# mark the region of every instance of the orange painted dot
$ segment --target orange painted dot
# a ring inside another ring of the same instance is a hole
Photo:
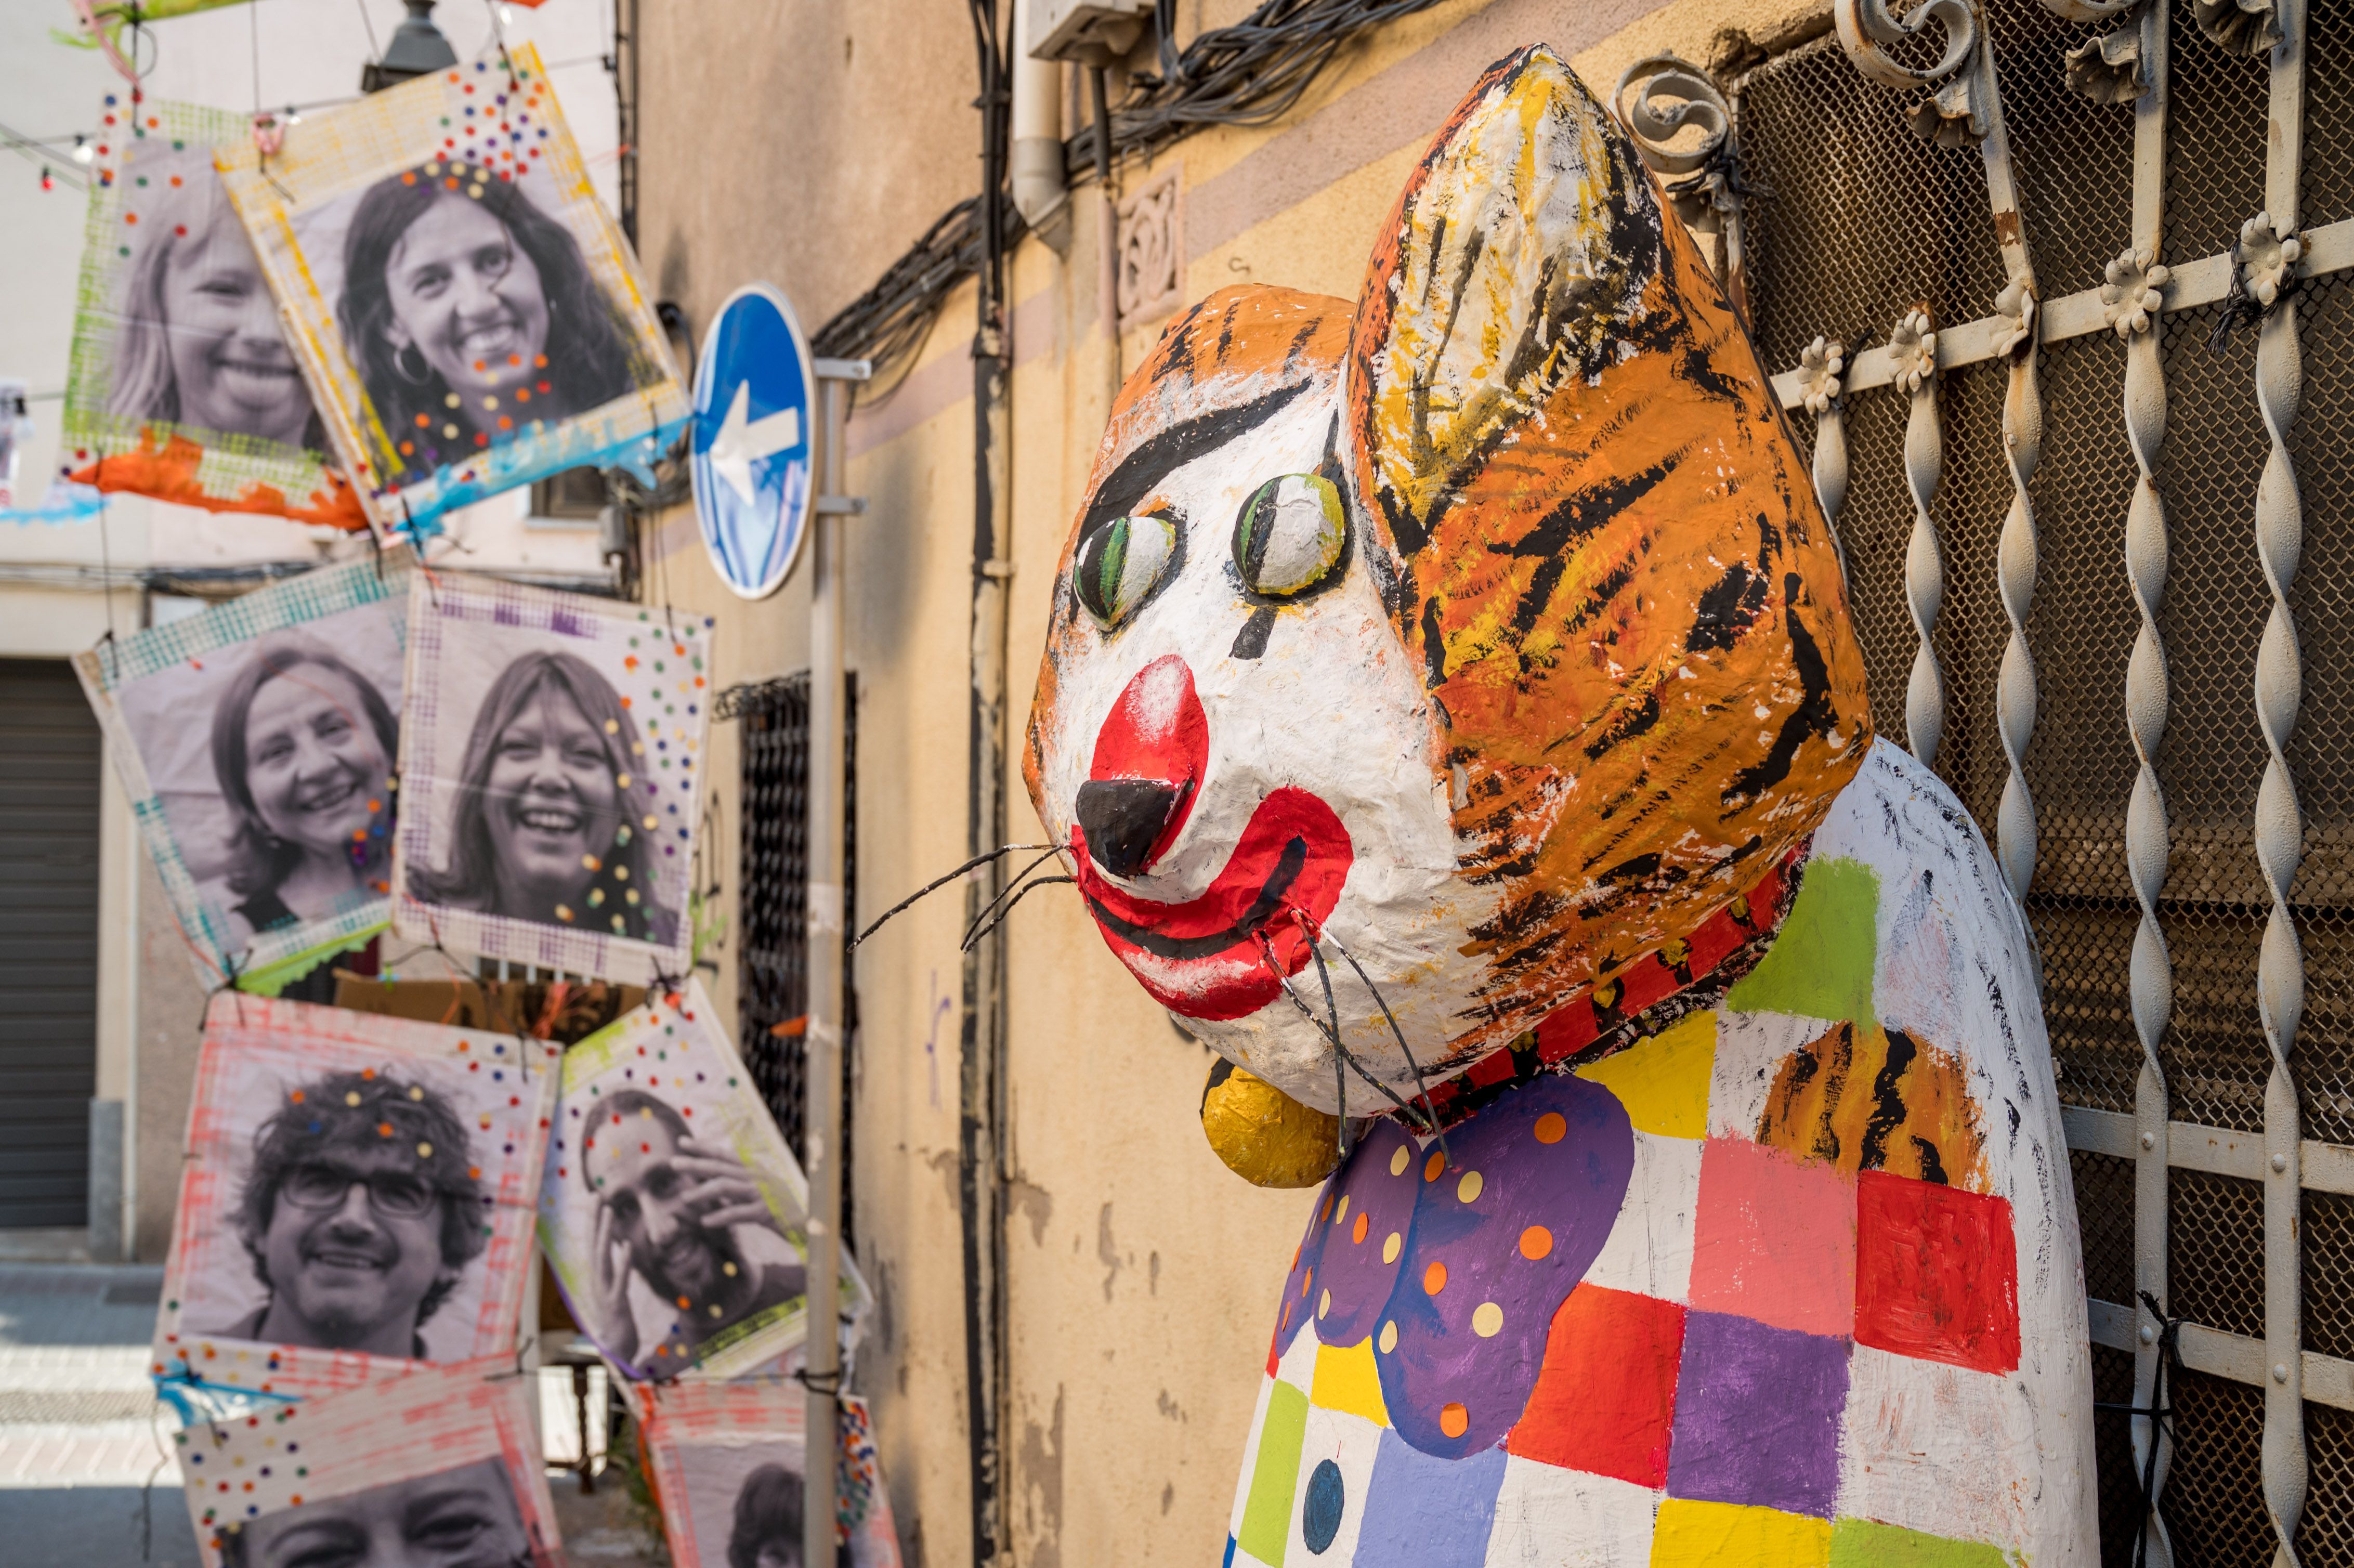
[[[1424,1171],[1424,1178],[1426,1182],[1436,1181],[1445,1169],[1446,1158],[1443,1152],[1434,1151],[1426,1161]]]
[[[473,362],[472,368],[478,373],[483,372],[486,368],[485,361],[479,359]]]
[[[1543,1225],[1532,1225],[1522,1232],[1519,1240],[1519,1248],[1523,1256],[1532,1261],[1545,1258],[1553,1249],[1553,1239],[1550,1231]]]
[[[683,1309],[691,1308],[691,1300],[686,1297],[683,1296],[677,1298],[677,1305]]]
[[[1448,1438],[1460,1438],[1468,1429],[1468,1410],[1460,1403],[1449,1403],[1443,1406],[1439,1419],[1440,1430]]]
[[[1333,1212],[1334,1198],[1328,1194],[1320,1215],[1320,1222],[1330,1222]],[[625,667],[634,667],[635,662],[634,658],[627,658],[625,662]]]
[[[1356,1217],[1352,1233],[1352,1239],[1353,1244],[1363,1244],[1368,1233],[1368,1215],[1361,1211]]]
[[[1300,1297],[1304,1298],[1308,1294],[1312,1277],[1312,1274],[1303,1277],[1299,1291]]]
[[[124,220],[127,225],[135,225],[139,219],[135,213],[126,213]]]
[[[388,1138],[394,1134],[394,1128],[389,1122],[380,1122],[377,1128],[380,1136]]]
[[[403,172],[401,178],[404,185],[414,186],[417,177],[414,172]]]
[[[1557,1112],[1547,1112],[1537,1119],[1533,1128],[1534,1136],[1540,1143],[1548,1145],[1559,1142],[1565,1136],[1566,1125],[1564,1118]]]
[[[1426,1269],[1423,1276],[1423,1286],[1426,1294],[1435,1297],[1444,1289],[1447,1280],[1447,1271],[1443,1262],[1434,1261]]]
[[[546,368],[548,363],[545,355],[535,355],[534,364],[535,368]]]
[[[297,1089],[290,1092],[290,1097],[292,1102],[298,1104],[302,1103],[304,1097],[303,1091]]]

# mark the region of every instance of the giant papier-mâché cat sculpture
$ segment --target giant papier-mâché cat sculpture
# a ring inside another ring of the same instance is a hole
[[[1061,571],[1024,760],[1033,799],[1110,948],[1144,987],[1219,1054],[1202,1114],[1226,1162],[1267,1185],[1324,1183],[1282,1294],[1225,1546],[1229,1564],[2090,1564],[2094,1559],[2087,1328],[2073,1199],[2028,932],[1978,830],[1934,774],[1872,732],[1836,551],[1752,345],[1620,132],[1556,56],[1529,48],[1488,71],[1415,167],[1355,302],[1257,286],[1222,290],[1172,325],[1119,397]]]

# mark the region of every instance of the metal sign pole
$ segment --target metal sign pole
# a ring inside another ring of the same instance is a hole
[[[843,623],[843,517],[864,511],[864,501],[844,495],[843,432],[850,386],[869,378],[868,362],[820,359],[814,363],[822,397],[821,489],[813,518],[808,764],[807,1001],[804,1146],[810,1195],[805,1370],[808,1406],[805,1449],[803,1562],[807,1568],[832,1568],[835,1562],[837,1398],[840,1382],[839,1302],[845,946],[843,872],[845,681]]]

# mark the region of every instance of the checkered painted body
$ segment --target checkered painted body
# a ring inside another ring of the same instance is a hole
[[[1744,1564],[2058,1565],[2095,1562],[2086,1320],[2074,1211],[2028,933],[1975,826],[1934,774],[1882,741],[1816,834],[1797,902],[1757,969],[1702,1009],[1568,1078],[1541,1078],[1511,1091],[1450,1133],[1447,1153],[1390,1128],[1367,1139],[1321,1192],[1285,1292],[1229,1527],[1228,1564],[1439,1568]]]

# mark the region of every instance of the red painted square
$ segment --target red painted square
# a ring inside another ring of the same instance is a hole
[[[1580,1283],[1556,1312],[1550,1327],[1544,1360],[1524,1413],[1505,1440],[1507,1451],[1528,1459],[1656,1488],[1665,1483],[1683,1334],[1684,1309],[1676,1303]]]
[[[2004,1199],[1965,1192],[1945,1185],[1867,1170],[1859,1181],[1857,1281],[1854,1336],[1857,1342],[1892,1352],[1990,1372],[2016,1370],[2020,1357],[2017,1256],[2011,1204]]]

